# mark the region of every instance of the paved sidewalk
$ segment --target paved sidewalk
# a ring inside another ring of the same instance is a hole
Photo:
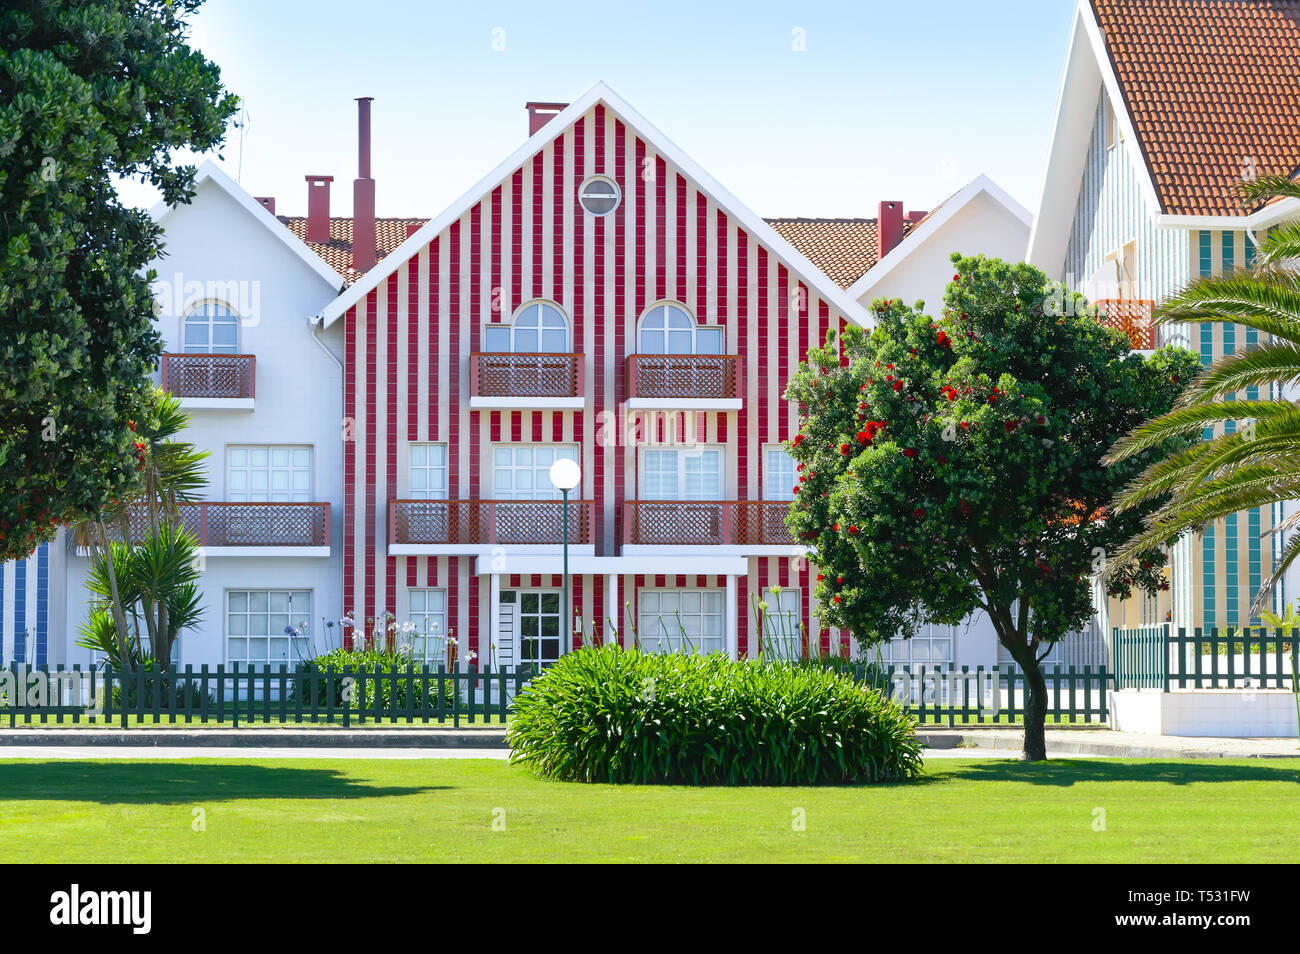
[[[463,748],[480,749],[505,748],[505,728],[498,726],[459,729],[433,726],[369,729],[331,727],[322,731],[318,728],[241,728],[221,727],[195,728],[138,726],[123,730],[104,727],[82,728],[0,729],[0,758],[8,757],[14,747],[28,747],[52,750],[68,746],[87,747],[119,747],[156,749],[177,748],[238,748],[251,747],[279,749],[316,748],[352,748],[379,751],[387,749],[440,749]]]
[[[510,753],[506,747],[481,748],[461,747],[422,748],[418,747],[372,747],[304,746],[286,747],[264,746],[198,746],[176,745],[157,746],[123,745],[91,745],[23,746],[0,746],[0,759],[28,759],[51,760],[76,759],[138,759],[142,760],[179,759],[363,759],[390,760],[429,759],[482,759],[505,760]]]
[[[1104,728],[1049,729],[1045,733],[1048,750],[1051,757],[1085,755],[1099,757],[1157,758],[1300,758],[1300,745],[1295,738],[1226,738],[1158,736],[1120,732]],[[935,748],[963,750],[995,750],[1017,755],[1022,748],[1023,731],[1020,727],[952,729],[921,727],[917,734],[927,745]]]

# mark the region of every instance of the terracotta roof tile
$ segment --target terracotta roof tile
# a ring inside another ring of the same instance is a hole
[[[1300,0],[1091,0],[1163,211],[1169,214],[1238,215],[1246,211],[1236,187],[1251,164],[1257,173],[1296,175],[1300,160]]]
[[[879,261],[879,234],[877,218],[821,218],[783,217],[764,220],[782,237],[841,288],[848,288]],[[904,239],[914,226],[913,222],[904,220]]]
[[[345,279],[349,286],[364,274],[352,268],[352,246],[353,220],[349,217],[334,217],[330,219],[330,241],[326,243],[306,242],[307,226],[307,217],[278,216],[279,220]],[[376,218],[376,258],[377,262],[396,248],[407,238],[409,226],[419,227],[429,220],[422,218]]]

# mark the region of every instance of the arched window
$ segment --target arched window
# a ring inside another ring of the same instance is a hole
[[[186,315],[183,327],[183,347],[186,354],[238,354],[238,317],[232,309],[222,303],[208,302],[197,306]]]
[[[487,353],[570,353],[569,320],[560,308],[552,302],[538,301],[529,303],[518,309],[511,324],[491,324],[486,327],[484,337],[484,348]]]
[[[683,306],[669,302],[660,302],[650,307],[643,316],[640,323],[638,351],[643,354],[721,354],[723,345],[723,329],[719,326],[701,326]]]

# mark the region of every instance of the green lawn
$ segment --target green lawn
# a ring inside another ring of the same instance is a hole
[[[932,760],[925,778],[913,783],[878,787],[713,789],[595,786],[540,781],[524,769],[489,760],[197,760],[185,761],[0,761],[0,861],[398,862],[409,861],[1220,861],[1272,862],[1300,860],[1300,760],[1182,761],[1072,760],[1033,765],[1001,760]],[[204,809],[206,831],[192,831],[195,808]],[[1093,831],[1098,809],[1105,811],[1105,831]],[[505,831],[493,831],[493,815],[504,819]],[[792,830],[800,813],[807,828]]]

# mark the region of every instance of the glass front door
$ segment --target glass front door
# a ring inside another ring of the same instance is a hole
[[[561,609],[562,599],[560,591],[538,590],[534,591],[519,591],[517,595],[518,603],[517,629],[518,633],[518,663],[544,666],[556,662],[563,651]],[[515,594],[503,590],[501,595],[503,603]]]

